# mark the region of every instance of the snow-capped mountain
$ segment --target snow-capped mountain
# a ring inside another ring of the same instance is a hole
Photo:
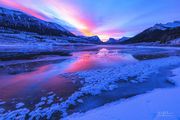
[[[94,43],[98,44],[102,43],[102,42],[98,36],[89,36],[91,37],[83,36],[79,36],[80,38],[85,40],[89,42],[87,43]]]
[[[162,44],[167,43],[171,43],[169,42],[178,38],[180,38],[180,21],[174,21],[176,22],[171,22],[164,24],[157,24],[152,27],[151,27],[147,29],[135,36],[123,42],[124,43],[129,44],[133,43],[150,42],[158,42]]]
[[[123,37],[119,39],[112,38],[108,38],[110,39],[105,43],[110,44],[120,44],[120,43],[125,41],[129,39],[129,37]]]
[[[123,42],[128,40],[129,39],[131,38],[129,37],[123,37],[118,40],[121,42]]]
[[[180,27],[180,21],[173,21],[175,22],[171,22],[164,24],[160,24],[162,23],[159,24],[155,24],[152,28],[151,26],[150,30],[158,30],[156,29],[163,30],[172,29],[178,27]]]
[[[73,34],[59,25],[58,24],[44,21],[19,11],[11,10],[4,8],[0,7],[0,25],[1,29],[13,29],[21,31],[37,33],[43,35],[61,36],[74,36]]]
[[[109,38],[109,40],[105,43],[110,44],[116,44],[120,42],[118,40],[113,38]]]

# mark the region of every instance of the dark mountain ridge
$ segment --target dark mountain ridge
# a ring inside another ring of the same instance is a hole
[[[38,33],[38,34],[42,35],[59,36],[75,36],[70,32],[59,25],[55,23],[49,22],[44,21],[19,11],[11,10],[4,8],[0,7],[0,29],[13,29],[21,31],[30,32]]]
[[[123,42],[123,43],[128,44],[134,43],[149,42],[158,42],[162,44],[167,43],[178,38],[180,38],[180,23],[179,21],[175,21],[175,22],[164,24],[157,24],[152,27],[147,29],[135,36]]]

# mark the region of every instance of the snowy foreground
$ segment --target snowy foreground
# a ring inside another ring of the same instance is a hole
[[[70,107],[83,102],[82,97],[89,95],[95,95],[100,94],[104,91],[109,91],[118,88],[118,82],[123,81],[131,82],[135,84],[141,83],[146,81],[152,74],[156,74],[160,72],[159,70],[165,68],[173,66],[180,66],[180,57],[173,56],[175,57],[170,57],[158,59],[141,61],[137,61],[130,63],[126,63],[118,65],[115,67],[111,67],[97,70],[81,71],[83,72],[63,74],[65,76],[75,76],[81,78],[82,87],[77,91],[72,94],[68,99],[62,99],[57,103],[53,104],[49,106],[43,106],[47,99],[51,104],[55,95],[42,97],[39,103],[30,109],[22,106],[25,104],[21,103],[17,104],[16,110],[5,110],[2,108],[0,108],[0,119],[16,119],[20,120],[27,119],[39,119],[44,118],[51,119],[54,113],[60,113],[64,119],[75,119],[80,120],[78,119],[88,120],[86,119],[93,120],[95,119],[100,120],[118,119],[127,120],[131,119],[144,120],[159,119],[159,116],[168,116],[178,118],[180,114],[177,108],[180,108],[179,104],[177,104],[180,99],[177,94],[180,90],[179,88],[159,90],[156,90],[150,93],[132,98],[128,100],[120,101],[92,110],[84,114],[82,113],[74,114],[68,117],[68,112],[67,112]],[[171,82],[175,83],[179,81],[179,76],[171,77]],[[179,69],[174,71],[175,76],[178,72],[179,74]]]
[[[174,76],[170,78],[172,82],[176,84],[177,86],[176,88],[166,89],[158,89],[148,93],[131,98],[130,99],[117,101],[89,111],[85,113],[77,113],[70,116],[64,119],[65,120],[179,120],[180,116],[180,105],[179,103],[180,99],[179,95],[180,91],[180,68],[179,68],[172,70]]]

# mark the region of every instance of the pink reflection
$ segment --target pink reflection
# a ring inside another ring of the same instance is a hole
[[[75,72],[89,69],[95,66],[96,66],[97,61],[95,60],[93,56],[87,53],[83,54],[78,59],[78,60],[68,66],[68,68],[64,71],[67,72]]]
[[[126,55],[118,54],[118,52],[116,51],[110,51],[107,49],[104,48],[100,50],[99,51],[97,54],[87,52],[81,53],[77,55],[75,53],[75,56],[79,56],[77,60],[68,66],[66,70],[65,68],[65,72],[76,72],[86,70],[99,68],[106,67],[121,63],[125,62],[129,62],[136,61],[131,55]]]
[[[61,63],[49,65],[47,65],[40,67],[36,70],[35,71],[21,74],[13,75],[0,75],[0,79],[2,84],[0,84],[0,99],[7,99],[20,96],[23,94],[26,96],[28,95],[35,94],[35,95],[41,93],[42,90],[51,91],[56,91],[61,94],[66,94],[66,95],[70,93],[75,89],[75,85],[68,79],[61,76],[60,75],[61,73],[76,72],[94,69],[107,67],[112,66],[123,63],[132,62],[137,61],[130,55],[124,54],[120,54],[116,51],[110,51],[104,48],[96,52],[85,52],[75,53],[73,58],[75,57],[74,61],[70,60],[69,59]]]
[[[0,93],[2,98],[0,98],[1,99],[6,99],[14,97],[21,94],[22,93],[27,91],[28,90],[33,93],[35,91],[39,89],[44,89],[43,86],[45,84],[54,76],[58,74],[54,73],[56,74],[50,74],[51,70],[53,66],[52,65],[48,65],[46,66],[40,67],[40,68],[33,72],[20,74],[16,75],[12,75],[0,76],[0,79],[3,84],[0,84]],[[59,83],[63,81],[63,79],[58,79],[59,81]]]

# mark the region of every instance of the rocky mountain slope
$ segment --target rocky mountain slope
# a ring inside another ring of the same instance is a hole
[[[180,38],[180,21],[176,21],[174,22],[173,22],[165,24],[157,24],[152,27],[145,30],[134,37],[133,37],[128,40],[123,42],[124,43],[130,44],[133,43],[150,42],[158,42],[162,44],[167,43],[171,43],[171,41],[176,40],[174,39]]]
[[[59,25],[55,23],[47,22],[21,12],[0,7],[0,25],[1,29],[13,29],[21,31],[31,32],[40,34],[41,35],[61,36],[74,36],[73,34]]]

